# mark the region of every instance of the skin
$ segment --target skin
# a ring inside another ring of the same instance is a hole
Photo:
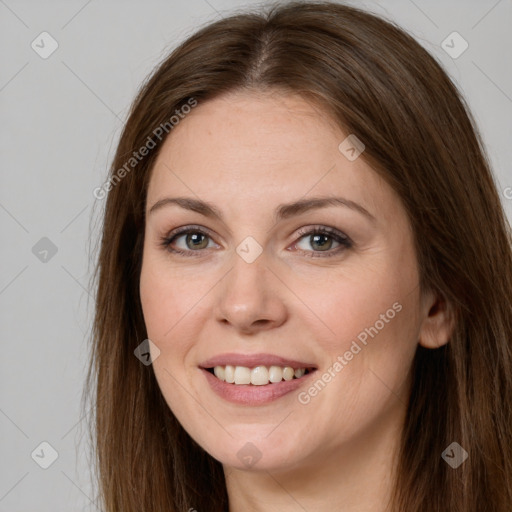
[[[244,91],[227,95],[198,105],[176,126],[164,144],[152,172],[147,196],[145,238],[140,293],[148,336],[160,351],[152,366],[166,402],[191,437],[224,466],[231,511],[384,511],[390,493],[398,443],[405,415],[412,360],[418,343],[431,348],[447,343],[451,330],[449,315],[436,295],[419,290],[419,272],[409,220],[397,194],[360,157],[351,162],[337,147],[347,136],[319,107],[291,94]],[[212,356],[228,352],[267,353],[315,363],[321,376],[366,328],[373,326],[397,302],[402,308],[307,405],[299,402],[297,391],[262,406],[235,405],[224,400],[212,391],[198,366]],[[372,221],[357,211],[340,205],[317,209],[276,222],[272,215],[279,204],[312,197],[340,196],[360,204],[374,217]],[[223,214],[224,222],[172,204],[149,213],[150,208],[161,199],[182,196],[212,202]],[[198,250],[185,233],[170,246],[197,254],[189,257],[170,252],[160,243],[173,229],[189,225],[201,226],[207,235]],[[353,241],[353,247],[338,251],[340,244],[330,237],[316,243],[310,235],[298,235],[299,229],[320,226],[339,230]],[[235,250],[250,235],[264,250],[253,263],[246,262]],[[249,441],[262,457],[250,468],[236,454]]]

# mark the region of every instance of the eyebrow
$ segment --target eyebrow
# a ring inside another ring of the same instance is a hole
[[[315,209],[319,209],[334,206],[340,206],[349,208],[361,214],[374,223],[376,222],[376,218],[366,209],[358,203],[341,197],[316,197],[298,200],[291,203],[281,204],[277,207],[274,216],[275,221],[283,220]],[[184,197],[176,197],[174,198],[165,198],[158,201],[149,209],[149,215],[162,208],[169,205],[177,205],[185,209],[193,211],[210,218],[215,218],[224,222],[224,218],[222,213],[216,206],[211,203],[192,198]]]

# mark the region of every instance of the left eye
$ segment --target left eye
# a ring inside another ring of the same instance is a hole
[[[332,256],[344,250],[352,247],[352,242],[346,235],[330,228],[314,228],[314,229],[301,233],[301,239],[305,239],[311,248],[317,246],[319,250],[312,251],[311,257],[319,257],[314,254],[321,252],[328,253],[324,256]],[[336,248],[332,249],[333,240],[340,245]],[[293,245],[298,246],[300,242]]]
[[[331,256],[352,247],[352,242],[349,237],[338,231],[330,228],[320,228],[316,227],[312,229],[300,232],[300,240],[309,238],[308,242],[311,248],[317,246],[318,250],[309,251],[308,249],[299,247],[300,251],[312,253],[310,257],[325,257],[317,253],[326,253],[325,256]],[[161,239],[161,245],[169,252],[186,256],[199,256],[203,249],[208,249],[208,242],[211,238],[209,234],[198,228],[189,227]],[[184,236],[185,247],[177,248],[172,246],[178,240]],[[333,241],[340,246],[332,248]],[[298,246],[300,242],[296,242],[293,247]]]

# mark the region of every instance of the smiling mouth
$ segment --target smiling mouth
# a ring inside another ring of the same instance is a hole
[[[310,373],[314,372],[316,369],[312,367],[308,368],[293,368],[289,366],[258,366],[250,368],[243,366],[225,365],[227,366],[217,366],[205,369],[219,380],[234,385],[244,385],[261,386],[271,384],[276,384],[285,381],[297,380]]]

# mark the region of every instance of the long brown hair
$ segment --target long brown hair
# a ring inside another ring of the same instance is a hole
[[[173,131],[168,119],[190,101],[204,102],[229,91],[274,89],[301,95],[325,107],[345,133],[355,134],[367,146],[362,156],[399,194],[413,227],[423,290],[433,290],[450,305],[457,323],[449,344],[437,349],[418,348],[413,364],[409,404],[402,438],[392,510],[415,512],[509,512],[512,508],[512,237],[479,134],[463,98],[437,62],[414,39],[392,23],[358,9],[333,3],[279,3],[264,13],[238,14],[204,26],[175,49],[143,85],[133,104],[112,164],[106,194],[101,246],[93,279],[97,286],[95,318],[92,333],[92,354],[86,389],[97,391],[93,437],[101,502],[105,512],[227,511],[228,500],[222,466],[189,437],[164,401],[153,372],[134,356],[134,350],[147,336],[138,293],[144,235],[146,194],[150,173],[166,134]],[[459,443],[470,456],[455,470],[442,459],[440,454],[453,442]],[[153,146],[145,156],[127,166],[128,160],[152,139]],[[163,136],[156,137],[155,130],[166,125]]]

